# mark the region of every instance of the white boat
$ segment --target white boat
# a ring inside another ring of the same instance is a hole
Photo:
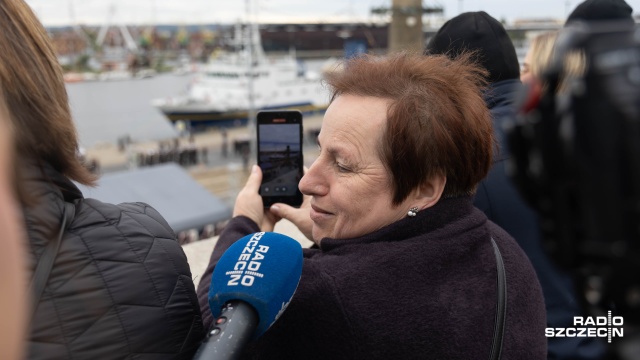
[[[271,109],[295,109],[305,112],[323,111],[328,105],[328,91],[322,86],[320,74],[307,71],[291,56],[275,59],[266,57],[261,46],[259,32],[252,26],[246,26],[244,32],[248,33],[243,39],[251,39],[251,46],[237,44],[239,50],[232,52],[219,54],[213,57],[208,63],[201,67],[184,95],[153,100],[152,104],[161,110],[172,122],[183,121],[192,129],[209,126],[226,126],[240,122],[246,122],[250,105],[256,110]],[[236,32],[236,40],[240,31],[238,26]]]

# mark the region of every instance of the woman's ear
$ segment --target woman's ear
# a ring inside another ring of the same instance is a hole
[[[445,187],[446,183],[446,175],[435,175],[416,189],[415,196],[415,201],[414,203],[418,204],[419,210],[425,209],[430,207],[434,205],[438,202],[441,197]]]

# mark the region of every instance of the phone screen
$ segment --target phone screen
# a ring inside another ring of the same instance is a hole
[[[297,111],[261,111],[257,117],[257,136],[258,164],[262,170],[263,178],[260,188],[260,194],[263,199],[264,206],[268,207],[274,203],[280,202],[295,206],[300,206],[302,202],[302,195],[297,187],[303,173],[302,134],[302,114]]]

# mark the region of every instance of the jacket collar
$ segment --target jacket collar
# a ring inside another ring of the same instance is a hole
[[[51,165],[48,162],[32,160],[26,161],[24,165],[21,169],[22,175],[27,185],[28,190],[31,194],[32,187],[44,189],[48,192],[52,192],[59,193],[65,202],[73,202],[74,200],[83,198],[83,194],[74,183],[58,171]]]
[[[34,197],[34,203],[23,207],[23,214],[27,233],[32,252],[35,256],[33,261],[37,262],[48,243],[58,234],[64,207],[69,203],[73,203],[82,198],[82,193],[70,180],[46,162],[34,160],[21,162],[20,174],[27,193]],[[35,270],[35,263],[31,263],[31,268]]]
[[[499,106],[513,106],[516,102],[518,93],[522,90],[522,82],[518,79],[510,79],[492,83],[490,86],[484,93],[484,97],[488,108],[492,109]]]
[[[473,210],[472,196],[462,196],[464,197],[448,198],[442,199],[435,205],[421,211],[414,217],[406,217],[369,234],[354,238],[346,239],[340,239],[324,238],[321,242],[320,248],[324,251],[328,251],[339,247],[360,244],[385,241],[399,241],[431,233],[441,228],[453,223],[458,219],[470,214]]]

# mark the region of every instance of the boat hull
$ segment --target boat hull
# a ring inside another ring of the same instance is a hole
[[[248,121],[248,110],[243,110],[222,112],[220,111],[207,111],[182,109],[184,110],[162,110],[165,115],[174,125],[180,121],[184,122],[191,130],[197,131],[212,127],[226,127],[246,125]],[[256,110],[297,110],[305,114],[323,113],[327,106],[321,106],[308,103],[301,103],[271,107],[267,107]]]

